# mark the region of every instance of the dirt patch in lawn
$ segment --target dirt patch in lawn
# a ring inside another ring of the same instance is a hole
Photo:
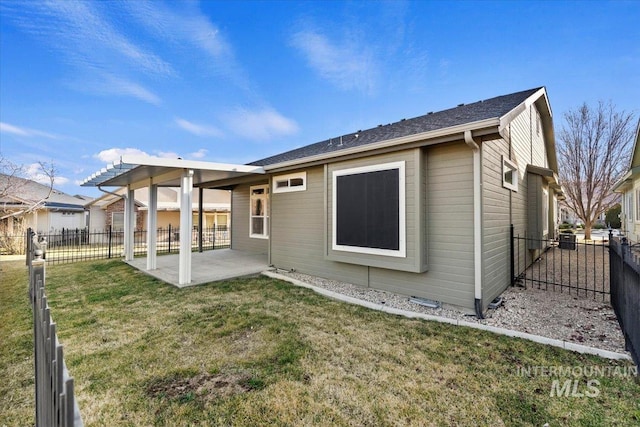
[[[189,378],[185,378],[177,376],[152,380],[145,390],[150,397],[183,400],[188,401],[196,397],[206,400],[215,400],[233,396],[251,391],[260,387],[260,382],[254,379],[246,373],[238,372],[234,373],[222,373],[214,374],[202,373]]]

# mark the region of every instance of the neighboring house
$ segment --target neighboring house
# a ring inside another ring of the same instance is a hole
[[[265,253],[270,264],[276,267],[474,309],[478,315],[511,283],[510,255],[511,251],[510,225],[516,235],[536,238],[517,251],[520,265],[532,262],[546,246],[542,239],[553,238],[557,226],[558,202],[563,196],[557,178],[557,162],[551,110],[544,87],[489,99],[365,130],[360,130],[270,157],[250,164],[263,167],[265,175],[250,175],[208,183],[209,188],[232,188],[232,249]]]
[[[621,179],[613,186],[612,190],[621,194],[621,220],[622,230],[630,241],[636,243],[640,242],[640,119],[637,125],[633,149],[628,169]]]
[[[56,232],[66,229],[84,228],[87,224],[87,217],[85,213],[84,204],[91,199],[84,196],[72,196],[31,180],[0,174],[0,189],[7,189],[0,192],[5,195],[0,198],[0,220],[8,233],[19,228],[30,227],[39,233],[47,233]]]
[[[112,193],[108,193],[88,203],[86,207],[89,211],[89,231],[102,231],[107,229],[111,226],[114,231],[122,231],[124,227],[124,200],[125,188],[120,188]],[[230,210],[230,192],[226,190],[204,190],[203,195],[203,228],[210,228],[215,226],[221,229],[229,228],[231,219]],[[158,201],[157,228],[178,227],[180,222],[179,188],[161,187],[158,190]],[[145,189],[134,190],[135,206],[135,229],[140,230],[145,228],[147,219],[148,193]],[[192,209],[194,213],[193,225],[198,225],[199,193],[195,193]]]
[[[559,223],[568,223],[574,225],[580,224],[580,221],[572,210],[567,206],[566,201],[564,201],[559,204]]]
[[[581,220],[569,206],[566,200],[563,200],[559,205],[559,223],[568,223],[574,225],[584,225],[584,221]],[[601,212],[595,219],[593,225],[605,225],[606,219],[606,212]],[[607,197],[606,201],[614,200]]]

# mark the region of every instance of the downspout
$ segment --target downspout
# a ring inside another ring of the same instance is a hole
[[[104,189],[100,186],[98,185],[97,187],[99,191],[103,192],[104,193],[112,195],[123,200],[127,197],[124,195],[118,194]],[[89,214],[91,217],[91,212]],[[91,219],[90,220],[91,222]]]
[[[481,189],[481,156],[480,147],[477,142],[473,139],[471,131],[468,130],[464,132],[464,139],[466,143],[473,151],[473,202],[474,246],[474,287],[475,301],[474,303],[476,315],[478,319],[483,319],[482,302],[482,240]]]
[[[124,195],[118,194],[104,189],[100,187],[102,186],[97,186],[98,190],[99,190],[105,193],[115,196],[119,198],[124,199],[125,197]]]

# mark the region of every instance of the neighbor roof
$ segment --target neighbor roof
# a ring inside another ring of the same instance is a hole
[[[271,165],[330,153],[349,148],[364,146],[375,143],[437,130],[495,118],[499,119],[514,109],[542,88],[540,87],[467,104],[462,104],[454,108],[428,114],[410,119],[403,119],[397,122],[379,126],[366,130],[361,130],[319,142],[249,163],[250,165],[263,166]]]
[[[11,185],[11,193],[6,195],[0,201],[0,203],[5,203],[8,205],[20,205],[37,203],[41,201],[46,197],[50,190],[49,186],[30,180],[22,178],[0,174],[0,188],[6,188]],[[72,196],[54,189],[44,202],[44,206],[51,208],[68,209],[76,210],[77,209],[83,209],[83,205],[86,201],[87,197],[81,198]]]

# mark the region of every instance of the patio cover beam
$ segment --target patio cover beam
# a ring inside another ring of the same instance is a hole
[[[119,160],[85,179],[81,185],[87,186],[122,187],[129,185],[134,189],[146,186],[149,178],[154,178],[155,183],[160,186],[177,187],[181,186],[182,170],[193,170],[194,187],[204,183],[253,174],[265,174],[264,168],[255,166],[174,159],[170,159],[146,156],[130,156],[124,155]]]

